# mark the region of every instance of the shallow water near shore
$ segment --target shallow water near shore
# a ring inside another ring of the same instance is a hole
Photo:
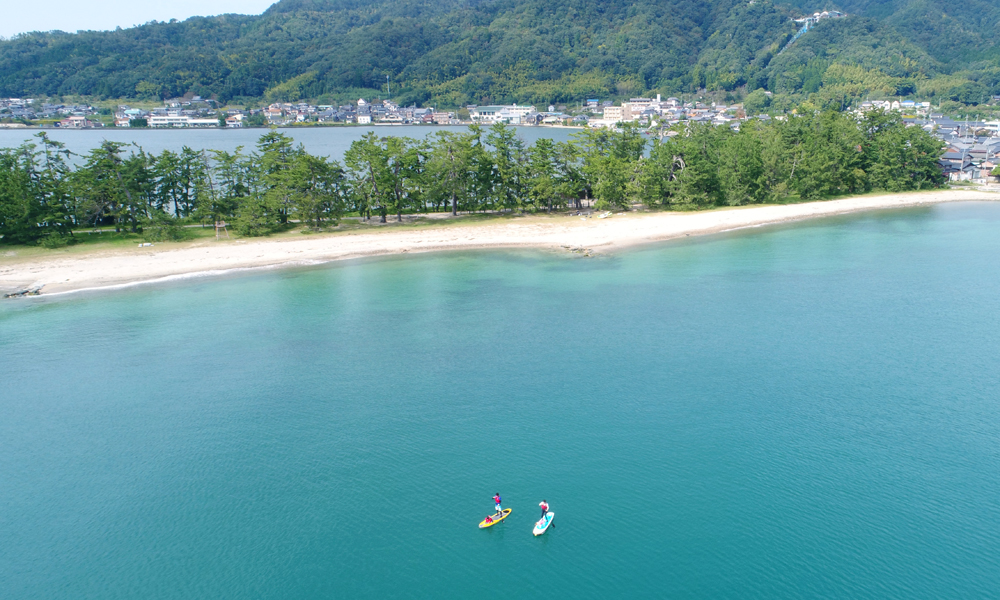
[[[396,257],[0,304],[0,595],[5,598],[648,597],[779,598],[923,598],[996,596],[1000,581],[1000,205],[962,203],[837,217],[650,246],[592,259],[539,252],[475,252]],[[489,531],[476,529],[497,490],[514,513]],[[552,529],[537,539],[530,534],[544,497],[557,515]]]

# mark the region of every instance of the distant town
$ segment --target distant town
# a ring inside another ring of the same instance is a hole
[[[196,96],[165,101],[163,106],[149,109],[121,105],[114,110],[83,104],[57,104],[29,99],[0,99],[0,128],[47,127],[65,129],[82,129],[108,127],[173,128],[227,128],[324,125],[457,125],[502,123],[517,126],[614,127],[633,121],[653,134],[670,135],[670,127],[682,122],[705,122],[737,128],[748,119],[787,119],[787,115],[747,115],[742,104],[705,103],[658,96],[654,98],[633,98],[620,104],[591,98],[570,108],[566,105],[549,105],[542,110],[532,105],[470,105],[459,111],[444,111],[429,107],[402,107],[388,100],[359,100],[354,103],[336,106],[304,103],[274,103],[261,109],[240,109],[219,107],[214,100]],[[940,161],[946,175],[953,182],[987,183],[996,179],[989,174],[1000,164],[1000,121],[958,121],[934,112],[930,102],[910,100],[877,100],[863,102],[854,110],[860,113],[873,110],[900,113],[908,125],[921,127],[945,142],[947,148]]]

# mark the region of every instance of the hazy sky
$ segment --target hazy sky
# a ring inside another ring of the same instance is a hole
[[[110,29],[120,26],[124,28],[154,20],[167,21],[173,18],[180,20],[193,16],[202,16],[229,13],[260,14],[276,0],[99,0],[95,2],[75,0],[50,0],[38,3],[27,0],[4,0],[0,15],[0,36],[9,37],[23,32],[57,30],[72,32],[89,29],[97,30]]]

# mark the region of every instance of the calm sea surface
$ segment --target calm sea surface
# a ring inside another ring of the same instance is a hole
[[[971,203],[835,218],[654,246],[591,259],[532,252],[455,253],[375,260],[90,294],[0,302],[0,594],[4,599],[231,598],[819,598],[987,598],[1000,593],[1000,204]],[[514,513],[490,531],[477,529],[497,490]],[[530,534],[543,497],[556,513],[555,527],[538,539]]]
[[[180,151],[185,145],[196,150],[207,149],[235,151],[238,146],[243,146],[245,152],[253,151],[260,136],[267,133],[267,129],[147,129],[108,128],[79,130],[41,129],[0,130],[0,148],[18,146],[26,141],[38,144],[36,136],[42,130],[52,139],[63,143],[72,152],[82,155],[99,146],[105,140],[134,144],[153,154],[158,154],[165,150]],[[312,154],[340,160],[353,142],[372,130],[381,136],[403,136],[421,139],[438,131],[466,132],[469,128],[462,126],[392,126],[358,127],[337,127],[283,128],[279,130],[301,144]],[[533,127],[517,127],[516,132],[529,145],[541,137],[565,142],[580,129],[572,128]]]

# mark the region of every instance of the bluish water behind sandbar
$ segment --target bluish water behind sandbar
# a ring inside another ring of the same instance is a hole
[[[4,598],[591,598],[624,597],[733,598],[982,598],[1000,595],[1000,204],[971,203],[834,218],[660,245],[591,259],[537,252],[486,252],[411,256],[0,304],[0,595]],[[476,529],[497,490],[514,513],[490,531]],[[538,539],[530,534],[543,497],[557,515],[554,528]]]
[[[195,150],[219,150],[234,152],[241,146],[245,154],[255,151],[257,140],[269,130],[261,128],[233,129],[186,129],[106,128],[73,130],[69,129],[0,129],[0,148],[13,148],[25,143],[39,144],[36,134],[44,131],[49,138],[61,143],[75,155],[69,158],[74,164],[84,164],[83,155],[96,148],[105,140],[127,144],[123,149],[125,156],[141,148],[157,156],[165,150],[180,152],[185,145]],[[278,131],[292,138],[296,145],[301,144],[307,152],[340,161],[353,142],[371,131],[380,136],[408,137],[422,140],[441,131],[468,132],[470,128],[462,126],[404,125],[400,126],[345,126],[280,128]],[[580,129],[576,128],[523,126],[515,128],[515,134],[528,146],[543,137],[557,142],[570,140]]]

